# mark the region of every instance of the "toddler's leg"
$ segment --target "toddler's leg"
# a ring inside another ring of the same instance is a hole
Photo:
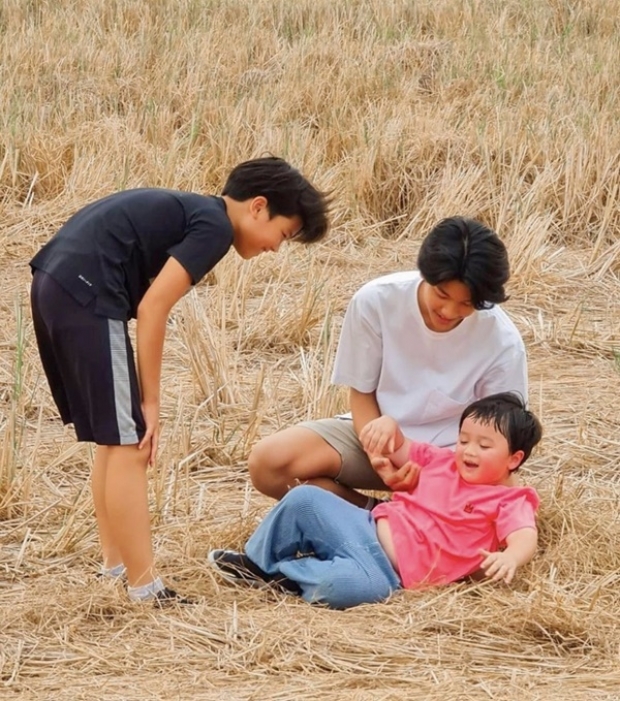
[[[325,604],[333,609],[344,609],[365,603],[376,603],[384,600],[401,587],[397,576],[383,552],[364,551],[359,549],[350,556],[336,556],[331,560],[322,560],[309,556],[281,563],[281,573],[298,583],[302,591],[302,598],[311,603]]]
[[[292,490],[270,511],[246,544],[246,553],[250,559],[268,574],[280,573],[299,584],[305,599],[314,602],[320,601],[336,607],[344,607],[367,601],[374,601],[384,598],[400,586],[398,578],[377,539],[374,521],[368,511],[356,507],[326,491],[314,486],[303,485]],[[352,582],[360,580],[359,590],[353,590]]]

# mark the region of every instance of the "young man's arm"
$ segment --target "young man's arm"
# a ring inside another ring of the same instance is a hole
[[[390,416],[381,416],[375,393],[362,393],[352,388],[350,388],[350,404],[354,427],[364,450],[369,456],[371,464],[384,483],[393,491],[411,491],[417,484],[419,476],[419,466],[408,459],[411,442],[404,437],[396,421]]]
[[[404,437],[399,428],[396,440],[397,450],[387,455],[377,455],[369,457],[371,464],[384,483],[393,491],[412,491],[417,485],[419,478],[420,466],[409,458],[412,442]]]
[[[365,393],[349,388],[349,403],[355,432],[359,437],[367,424],[381,416],[381,413],[376,398],[376,392]]]
[[[349,399],[354,428],[366,453],[370,455],[383,455],[394,452],[398,436],[400,432],[396,421],[390,416],[382,415],[376,399],[376,392],[362,393],[350,387],[350,395]]]
[[[146,432],[139,446],[139,450],[150,444],[150,453],[149,462],[153,464],[158,446],[161,366],[167,319],[173,306],[187,291],[191,285],[191,277],[183,267],[175,258],[169,258],[140,302],[137,313],[137,357],[143,413],[146,425]]]
[[[494,581],[503,581],[508,585],[514,577],[517,568],[529,562],[536,553],[537,545],[537,528],[525,527],[512,532],[506,538],[507,547],[504,551],[491,552],[481,549],[481,553],[486,556],[480,568]]]

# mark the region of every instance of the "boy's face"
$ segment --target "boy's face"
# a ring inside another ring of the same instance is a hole
[[[241,219],[238,228],[235,233],[233,246],[242,258],[248,259],[265,252],[271,251],[276,252],[283,241],[291,238],[297,234],[303,226],[303,222],[299,216],[287,217],[280,215],[270,218],[267,199],[259,196],[247,201],[247,209]]]
[[[506,438],[490,424],[485,424],[468,416],[463,422],[455,451],[455,458],[457,469],[463,480],[471,484],[487,485],[504,484],[510,484],[510,477],[511,471],[517,468],[523,459],[524,453],[520,450],[511,454]]]
[[[446,281],[434,286],[423,280],[418,289],[418,301],[425,324],[430,330],[437,332],[445,332],[453,330],[465,318],[473,314],[475,310],[472,305],[470,289],[462,282],[457,280]]]

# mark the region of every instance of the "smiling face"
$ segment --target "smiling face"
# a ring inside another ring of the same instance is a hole
[[[465,284],[457,280],[446,281],[433,286],[423,280],[420,284],[418,290],[418,300],[425,325],[431,330],[439,333],[450,331],[460,324],[463,319],[473,314],[475,310],[472,304],[470,290]]]
[[[492,423],[483,423],[467,416],[462,424],[455,452],[455,459],[458,472],[462,479],[471,484],[510,484],[510,477],[511,471],[517,468],[523,459],[524,453],[521,449],[511,454],[506,438],[496,429]]]
[[[303,223],[299,216],[286,217],[281,215],[270,217],[268,203],[265,197],[258,196],[247,202],[247,207],[240,219],[238,227],[235,231],[233,245],[235,249],[243,259],[248,259],[265,252],[276,252],[283,241],[292,238],[301,230]]]

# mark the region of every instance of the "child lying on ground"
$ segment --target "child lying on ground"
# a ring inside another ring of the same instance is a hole
[[[542,436],[541,424],[515,393],[498,393],[474,402],[465,409],[460,420],[456,451],[407,440],[399,430],[391,454],[373,457],[372,464],[386,484],[410,470],[419,471],[418,484],[410,491],[394,493],[392,501],[379,504],[369,513],[320,488],[307,484],[292,489],[267,515],[246,544],[244,554],[226,550],[212,550],[209,561],[228,579],[253,584],[270,583],[283,590],[301,595],[306,601],[341,609],[382,600],[399,589],[452,583],[480,569],[495,581],[512,582],[516,569],[530,561],[537,548],[536,510],[540,501],[533,488],[511,486],[510,477],[525,461]]]

